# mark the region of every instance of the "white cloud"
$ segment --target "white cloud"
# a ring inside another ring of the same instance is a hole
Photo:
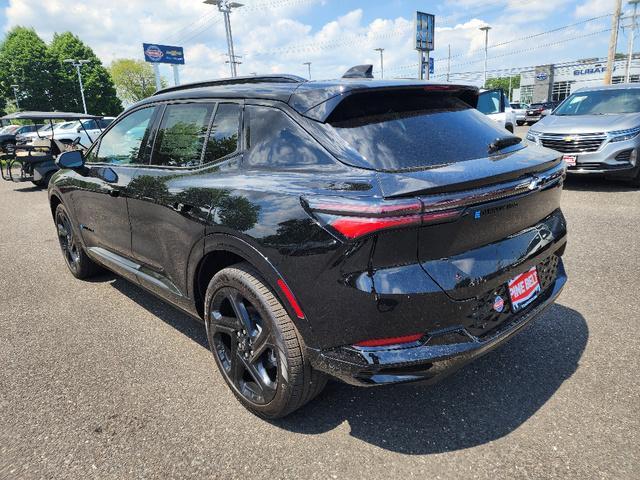
[[[364,21],[364,9],[346,10],[317,29],[299,20],[306,15],[328,10],[322,0],[244,0],[245,6],[233,11],[231,17],[236,54],[243,56],[238,73],[291,73],[306,76],[308,71],[302,62],[312,62],[312,78],[336,78],[352,65],[371,63],[378,69],[379,55],[373,48],[385,47],[384,58],[386,76],[415,77],[417,56],[413,46],[413,21],[410,15]],[[139,0],[87,0],[80,2],[53,0],[10,0],[6,9],[7,29],[14,25],[33,26],[45,40],[50,40],[54,32],[70,30],[90,45],[106,64],[119,57],[142,58],[142,42],[151,42],[184,45],[187,64],[181,68],[181,80],[192,81],[228,76],[224,25],[217,9],[200,1],[168,0],[145,1]],[[482,70],[484,35],[479,29],[491,17],[490,45],[496,44],[527,36],[545,29],[545,22],[533,22],[533,19],[548,16],[566,7],[568,0],[451,0],[446,4],[454,7],[455,15],[437,18],[436,51],[432,54],[437,60],[446,57],[449,43],[452,51],[454,71],[477,71]],[[511,56],[500,56],[511,52],[590,31],[591,23],[576,30],[569,30],[528,41],[521,41],[490,49],[489,69],[531,65],[574,59],[585,55],[572,52],[571,46],[580,45],[580,53],[599,48],[595,43],[599,37],[575,43],[562,44]],[[446,61],[437,61],[437,73],[446,69]],[[172,79],[169,68],[161,66],[164,75]],[[583,5],[592,7],[599,2],[587,0]],[[493,15],[482,13],[494,9]],[[442,24],[444,17],[450,26]]]
[[[606,14],[613,12],[613,2],[608,0],[588,0],[576,6],[575,12],[575,16],[581,18],[589,18]]]

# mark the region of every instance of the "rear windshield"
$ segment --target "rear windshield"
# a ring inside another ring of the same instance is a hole
[[[346,98],[331,115],[327,122],[333,130],[358,152],[371,167],[377,170],[392,171],[427,168],[440,165],[456,163],[488,156],[488,147],[497,138],[509,136],[509,133],[464,101],[455,95],[441,92],[387,92],[383,95],[357,94]]]

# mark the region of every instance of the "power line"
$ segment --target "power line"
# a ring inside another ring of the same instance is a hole
[[[490,59],[504,58],[504,57],[526,52],[536,50],[542,48],[546,48],[562,44],[568,42],[601,34],[610,31],[610,27],[602,30],[578,36],[568,38],[545,44],[539,44],[529,48],[512,51],[503,54],[490,57]],[[414,69],[417,67],[417,63],[410,64],[392,68],[386,70],[390,71],[394,71]],[[456,64],[451,67],[457,67],[479,63],[484,60],[480,59]],[[450,73],[454,75],[455,71]]]

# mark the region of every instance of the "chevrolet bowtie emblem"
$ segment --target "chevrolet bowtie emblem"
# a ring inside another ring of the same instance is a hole
[[[566,142],[571,142],[575,140],[575,138],[571,136],[567,136],[562,139]]]

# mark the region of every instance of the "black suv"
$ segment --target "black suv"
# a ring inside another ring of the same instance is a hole
[[[66,152],[57,160],[60,167],[49,188],[50,203],[64,257],[73,275],[84,279],[105,266],[204,322],[212,353],[228,385],[244,405],[261,416],[273,418],[288,414],[319,394],[330,375],[353,385],[370,386],[413,381],[433,382],[512,337],[556,298],[567,280],[561,259],[566,243],[566,223],[559,206],[565,170],[557,154],[514,137],[476,110],[477,88],[415,81],[386,81],[358,78],[311,82],[292,76],[267,76],[208,82],[166,89],[132,107],[115,120],[83,157],[80,152]]]

